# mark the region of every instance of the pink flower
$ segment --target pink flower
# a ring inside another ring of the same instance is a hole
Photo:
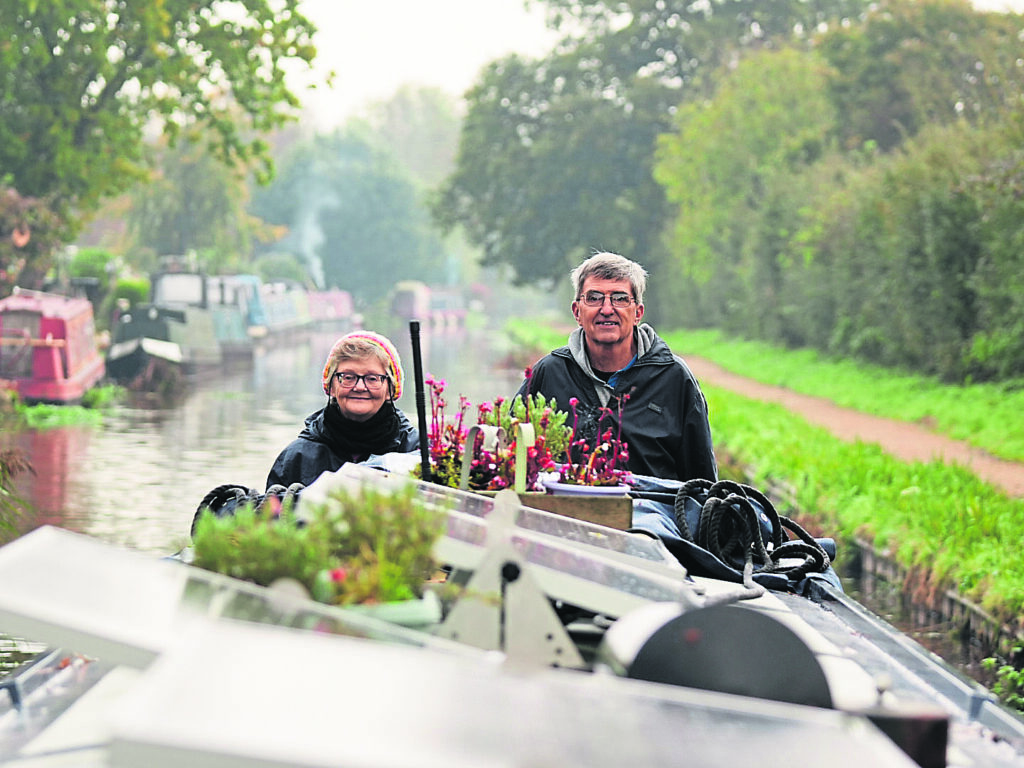
[[[622,413],[624,404],[628,399],[628,395],[623,395],[618,402],[618,433],[613,439],[613,431],[610,426],[602,432],[600,428],[603,421],[612,415],[611,408],[601,407],[598,419],[598,436],[594,446],[590,446],[585,439],[575,437],[578,431],[579,415],[577,411],[578,398],[571,398],[570,403],[573,413],[573,434],[574,438],[571,442],[571,451],[570,462],[562,467],[560,473],[560,480],[567,483],[586,485],[615,485],[629,482],[631,476],[625,467],[628,460],[628,445],[621,440]]]
[[[499,490],[513,485],[516,472],[515,458],[516,448],[515,443],[487,451],[483,449],[484,435],[479,435],[474,445],[466,445],[468,430],[464,422],[471,404],[464,396],[459,397],[460,410],[452,421],[445,414],[444,382],[431,379],[431,423],[428,432],[428,449],[432,466],[432,477],[435,482],[455,487],[459,482],[464,461],[469,461],[469,487],[478,490]],[[525,399],[526,418],[542,429],[528,449],[525,469],[527,489],[534,490],[539,486],[539,472],[557,467],[546,443],[544,433],[551,424],[562,424],[553,420],[551,408],[546,408],[540,419],[531,418],[532,397]],[[510,408],[505,398],[500,397],[477,407],[478,423],[505,427],[509,437],[514,437],[514,430],[509,430]]]

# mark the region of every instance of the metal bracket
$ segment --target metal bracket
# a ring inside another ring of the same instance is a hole
[[[468,430],[465,442],[469,455],[463,458],[459,489],[469,490],[470,467],[478,433],[483,435],[483,448],[491,452],[510,445],[505,430],[499,426],[476,424]],[[535,444],[535,432],[532,424],[517,422],[514,426],[516,452],[514,470],[514,490],[518,493],[524,493],[526,489],[526,472],[528,449]]]
[[[463,593],[436,632],[438,636],[486,650],[502,650],[511,662],[531,665],[585,669],[584,661],[549,600],[530,573],[529,566],[509,542],[507,527],[509,515],[519,505],[515,493],[506,490],[497,494],[495,507],[489,519],[492,524],[489,536],[495,540],[465,585]]]

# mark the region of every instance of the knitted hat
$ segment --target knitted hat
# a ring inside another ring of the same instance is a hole
[[[351,342],[364,345],[368,344],[380,350],[388,361],[386,371],[394,385],[393,398],[397,400],[401,395],[403,387],[404,374],[398,352],[394,345],[385,336],[369,331],[355,331],[340,338],[333,346],[327,357],[323,371],[322,381],[324,392],[330,396],[331,380],[336,371],[343,356],[347,358],[351,355]]]

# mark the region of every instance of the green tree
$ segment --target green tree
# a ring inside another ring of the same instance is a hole
[[[380,300],[397,280],[412,279],[434,282],[444,273],[444,247],[428,216],[419,186],[363,123],[355,123],[346,128],[295,147],[291,155],[282,160],[278,179],[255,194],[250,211],[269,223],[286,229],[288,234],[272,246],[272,250],[294,253],[301,257],[318,285],[349,289],[361,306]]]
[[[444,273],[445,251],[439,235],[434,229],[417,187],[389,154],[353,134],[335,136],[327,146],[332,153],[326,187],[327,193],[317,219],[323,240],[317,249],[326,283],[349,289],[362,307],[384,299],[397,280],[437,282]]]
[[[659,0],[546,0],[550,26],[570,31],[574,46],[589,59],[580,62],[580,71],[593,71],[590,77],[605,87],[628,90],[638,73],[672,86],[670,108],[679,103],[710,94],[714,89],[714,79],[708,75],[734,63],[744,51],[778,47],[779,43],[810,42],[813,35],[842,21],[843,26],[857,21],[872,4],[863,0],[709,0],[697,3]]]
[[[816,259],[826,254],[837,283],[833,294],[838,313],[831,344],[834,351],[886,365],[906,367],[954,381],[1019,375],[1024,366],[1020,336],[1024,304],[1019,297],[1022,270],[1019,189],[1019,171],[1010,169],[1020,160],[1020,132],[1003,127],[980,130],[963,123],[950,126],[931,126],[903,145],[903,152],[888,156],[849,180],[846,189],[832,193],[840,205],[831,208],[831,220],[821,227]]]
[[[978,318],[978,328],[972,339],[967,355],[968,374],[981,379],[994,378],[999,379],[1024,378],[1024,149],[1024,113],[1018,113],[1013,119],[985,133],[980,139],[985,148],[998,147],[977,172],[965,179],[964,184],[984,214],[981,220],[982,256],[968,282],[975,295]]]
[[[438,88],[402,86],[392,97],[373,106],[367,118],[367,122],[381,147],[388,150],[399,164],[419,183],[427,187],[435,186],[453,170],[461,121],[457,113],[455,99]]]
[[[178,255],[193,251],[204,253],[207,269],[243,269],[251,260],[254,240],[269,236],[261,222],[247,212],[250,194],[249,187],[243,174],[218,162],[205,144],[180,141],[173,146],[163,148],[158,154],[153,173],[145,183],[138,184],[132,191],[133,203],[126,216],[133,243],[132,250],[162,255]]]
[[[836,71],[829,88],[837,110],[844,116],[840,134],[845,145],[851,149],[871,141],[883,150],[891,149],[930,124],[946,124],[962,120],[977,122],[1015,105],[1024,86],[1024,72],[1020,66],[1021,18],[1010,14],[977,12],[967,0],[931,0],[924,2],[889,0],[874,7],[861,24],[834,29],[824,36],[818,48]]]
[[[1019,46],[1020,17],[979,13],[955,0],[925,3],[897,0],[879,5],[861,21],[827,33],[813,53],[792,50],[750,52],[715,74],[707,99],[681,104],[673,133],[661,137],[656,175],[676,209],[668,247],[682,269],[699,282],[680,291],[677,319],[794,345],[805,345],[886,365],[905,367],[950,379],[1018,376],[1024,368],[1022,352],[1020,184],[1021,128]]]
[[[69,276],[73,278],[93,278],[103,281],[110,280],[109,266],[115,257],[111,252],[101,248],[84,248],[77,251],[72,257],[68,266]]]
[[[551,68],[542,74],[531,64],[513,56],[491,65],[469,97],[472,106],[463,127],[457,169],[443,186],[432,208],[437,219],[448,230],[460,224],[472,243],[483,248],[483,266],[513,265],[517,283],[563,281],[571,267],[595,247],[621,251],[645,261],[654,246],[664,205],[662,192],[650,182],[650,148],[655,134],[665,126],[635,112],[622,103],[576,94],[558,94],[563,77]]]
[[[816,55],[791,49],[777,51],[765,50],[749,55],[723,76],[712,99],[683,105],[677,114],[673,132],[660,137],[654,174],[675,207],[674,225],[667,234],[669,248],[681,271],[706,289],[719,306],[702,308],[716,324],[740,333],[759,328],[773,339],[784,333],[777,325],[789,252],[789,233],[801,226],[800,211],[810,203],[793,181],[825,153],[836,122],[827,95],[828,69]]]
[[[38,289],[42,284],[49,266],[49,256],[62,244],[62,234],[65,230],[65,222],[44,199],[22,196],[17,190],[0,183],[0,297],[7,296],[15,285]]]
[[[126,189],[146,168],[145,131],[156,123],[172,139],[183,132],[202,131],[225,162],[244,165],[257,160],[260,173],[270,172],[265,142],[259,136],[292,117],[299,102],[283,79],[290,62],[312,62],[314,27],[299,10],[299,0],[240,0],[227,4],[214,0],[59,0],[7,0],[0,23],[0,166],[9,177],[8,184],[26,196],[44,199],[62,220],[62,239],[69,242],[101,199]],[[45,261],[51,254],[39,252],[32,257]]]
[[[668,265],[658,239],[670,209],[651,173],[656,136],[667,131],[676,105],[708,94],[710,73],[740,57],[741,52],[803,38],[829,20],[852,16],[868,4],[855,0],[785,1],[747,0],[692,3],[628,0],[622,2],[547,0],[550,22],[569,33],[553,54],[533,62],[514,57],[493,63],[470,93],[455,173],[445,182],[432,210],[446,230],[461,224],[471,242],[485,250],[484,263],[513,265],[519,282],[564,280],[567,267],[594,248],[617,250],[642,261],[653,271]],[[651,291],[671,300],[670,269]]]

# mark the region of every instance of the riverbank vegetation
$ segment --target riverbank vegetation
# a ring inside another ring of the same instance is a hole
[[[717,450],[751,471],[750,481],[759,486],[782,485],[793,489],[801,513],[815,517],[821,529],[848,543],[860,537],[889,552],[900,565],[924,575],[921,587],[935,591],[949,586],[1011,626],[1024,629],[1024,577],[1013,542],[1024,540],[1024,499],[1012,499],[962,468],[935,463],[904,463],[882,452],[876,444],[846,443],[779,406],[758,401],[705,385]],[[982,448],[1024,444],[1024,425],[1007,411],[992,385],[949,386],[930,378],[828,358],[802,350],[793,351],[726,337],[719,333],[679,331],[663,334],[677,354],[702,356],[739,375],[829,399],[864,412],[910,421],[923,421],[928,414],[946,409],[941,422],[935,417],[933,428],[963,440],[971,434]],[[524,321],[513,321],[509,333],[533,349],[524,356],[533,359],[566,341],[565,329],[530,327]],[[1005,397],[1020,408],[1019,391],[1008,390]]]
[[[104,408],[124,398],[127,390],[117,385],[103,385],[89,390],[84,394],[81,403],[77,405],[40,403],[28,404],[13,396],[8,396],[0,405],[0,420],[6,428],[35,429],[46,429],[58,427],[80,425],[97,425],[102,421]]]
[[[34,472],[30,462],[23,452],[17,449],[10,448],[0,450],[0,544],[4,543],[10,538],[16,535],[16,521],[20,516],[24,507],[24,502],[16,493],[14,489],[14,480],[18,475]]]
[[[761,487],[780,483],[794,490],[797,507],[842,542],[864,539],[909,570],[923,575],[919,588],[935,594],[949,587],[1013,627],[1020,628],[1024,609],[1024,576],[1019,569],[1019,552],[1007,543],[1020,541],[1024,533],[1024,500],[1012,499],[963,468],[936,462],[902,462],[884,453],[878,445],[861,442],[847,443],[832,436],[826,429],[813,426],[778,405],[760,402],[714,387],[705,387],[717,448],[752,470],[751,482]]]
[[[298,9],[263,3],[241,5],[232,23],[225,23],[207,3],[166,3],[109,13],[108,4],[85,0],[57,4],[11,0],[0,17],[0,35],[5,42],[0,57],[5,72],[19,71],[19,77],[7,78],[0,100],[5,117],[0,127],[0,232],[0,295],[6,295],[14,285],[38,289],[61,252],[59,247],[72,241],[102,204],[148,177],[154,152],[153,130],[169,143],[200,136],[205,151],[241,176],[262,180],[272,173],[273,162],[266,134],[299,116],[299,99],[285,79],[285,72],[310,64],[316,56],[313,25]],[[212,210],[211,201],[193,190],[191,214],[183,228],[201,228],[206,220],[225,218]],[[223,226],[239,227],[244,217],[234,217]],[[19,237],[6,237],[14,229]]]

